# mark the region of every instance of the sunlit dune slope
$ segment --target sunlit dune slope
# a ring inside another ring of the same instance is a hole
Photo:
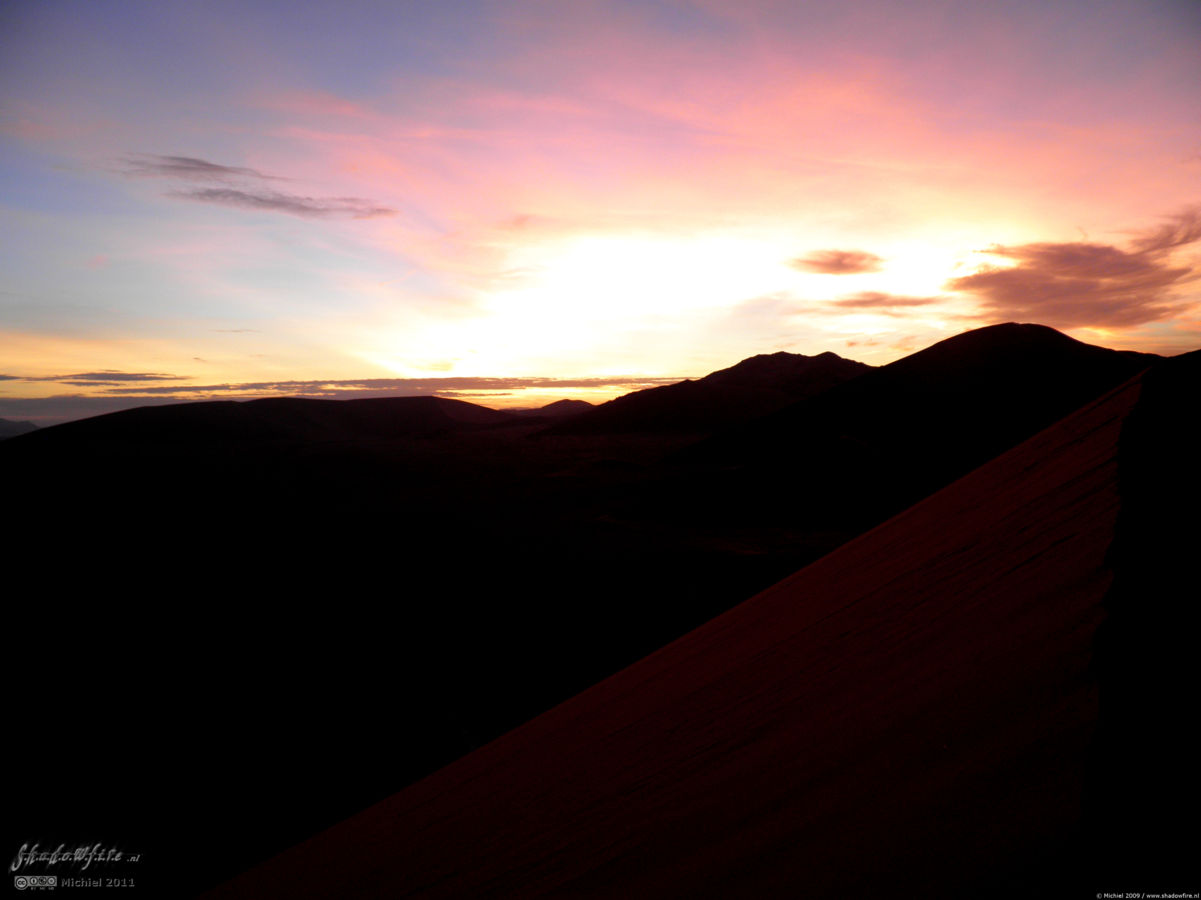
[[[1079,819],[1087,751],[1097,716],[1097,694],[1089,656],[1110,577],[1105,564],[1119,509],[1117,462],[1120,431],[1141,390],[1134,380],[894,518],[645,659],[424,780],[225,885],[214,897],[591,896],[601,897],[974,896],[1061,850]]]

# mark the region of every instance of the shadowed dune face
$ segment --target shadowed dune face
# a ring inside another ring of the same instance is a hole
[[[1137,884],[1152,881],[1186,890],[1196,877],[1196,828],[1192,818],[1201,803],[1201,777],[1192,743],[1185,738],[1201,698],[1196,672],[1197,642],[1201,629],[1201,609],[1197,601],[1196,549],[1201,545],[1201,480],[1196,469],[1201,453],[1201,421],[1192,412],[1201,393],[1201,350],[1167,360],[1145,375],[1140,403],[1123,431],[1119,476],[1123,499],[1116,537],[1108,555],[1116,576],[1104,604],[1109,614],[1098,633],[1094,666],[1100,682],[1101,713],[1087,792],[1086,841],[1095,851],[1093,868],[1099,884]]]
[[[1120,431],[1140,392],[1134,381],[770,589],[506,736],[219,889],[213,897],[350,897],[518,895],[627,896],[979,896],[1064,848],[1079,820],[1086,751],[1097,715],[1096,687],[1088,659],[1110,577],[1104,563],[1118,514],[1117,457]]]

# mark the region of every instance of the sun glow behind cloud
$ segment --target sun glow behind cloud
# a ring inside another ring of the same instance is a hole
[[[687,368],[687,354],[692,352],[681,326],[717,322],[756,297],[776,297],[788,316],[810,318],[815,331],[829,331],[830,302],[852,295],[896,296],[901,307],[913,296],[924,297],[923,303],[954,306],[954,298],[938,297],[946,279],[962,265],[956,254],[926,243],[891,243],[876,272],[834,275],[799,271],[788,262],[797,245],[797,236],[783,229],[759,233],[720,232],[671,235],[619,231],[538,238],[511,244],[502,255],[500,275],[473,297],[471,315],[450,323],[433,320],[423,327],[396,330],[391,351],[377,338],[367,359],[399,375],[411,376],[437,369],[462,376],[498,371],[530,375],[551,364],[562,375],[628,371],[630,356],[648,360],[638,372],[704,374]],[[846,311],[839,330],[883,331],[896,326],[890,316]],[[433,367],[415,347],[446,348],[445,356]],[[751,345],[732,351],[751,354],[761,349]],[[605,359],[617,360],[615,371],[606,367]]]

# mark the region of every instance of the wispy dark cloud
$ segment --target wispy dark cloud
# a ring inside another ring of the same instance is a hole
[[[323,197],[310,197],[265,190],[244,190],[233,188],[199,188],[195,189],[169,192],[168,196],[219,205],[245,209],[278,212],[309,218],[324,218],[347,217],[357,219],[374,218],[395,215],[396,209],[375,204],[371,201],[352,197],[327,198]]]
[[[241,209],[281,213],[308,218],[341,218],[366,219],[396,215],[395,209],[370,200],[353,197],[308,196],[271,189],[261,182],[290,180],[247,167],[229,166],[196,157],[173,155],[134,154],[124,160],[120,171],[127,176],[170,178],[186,185],[166,193],[170,197]]]
[[[252,168],[228,166],[193,157],[168,155],[136,154],[125,158],[123,170],[125,174],[143,177],[172,177],[195,181],[227,181],[235,179],[248,178],[263,180],[281,180],[274,176],[270,176]]]
[[[1014,266],[992,268],[950,280],[947,287],[975,295],[981,302],[983,318],[1035,321],[1058,327],[1128,327],[1171,317],[1186,307],[1175,299],[1174,289],[1201,277],[1201,273],[1192,265],[1175,264],[1171,257],[1174,250],[1201,240],[1201,207],[1195,207],[1171,217],[1164,225],[1132,240],[1128,251],[1108,244],[1086,242],[1029,244],[991,247],[988,253],[1013,261]]]
[[[926,306],[939,302],[939,298],[902,296],[878,292],[861,292],[831,302],[831,306],[841,309],[867,309],[886,314],[892,314],[888,311]]]
[[[87,385],[92,384],[112,384],[132,382],[146,382],[183,381],[190,380],[191,376],[187,376],[162,373],[130,373],[118,371],[103,371],[100,372],[76,373],[50,376],[22,377],[18,376],[21,380],[30,381],[59,382],[69,384]]]
[[[813,252],[806,256],[793,259],[788,263],[791,267],[803,271],[821,274],[856,274],[880,271],[883,261],[881,257],[870,252],[854,250],[822,250]]]
[[[1136,250],[1146,253],[1155,253],[1169,251],[1201,240],[1201,204],[1187,208],[1174,215],[1165,218],[1164,224],[1133,240],[1132,244]]]

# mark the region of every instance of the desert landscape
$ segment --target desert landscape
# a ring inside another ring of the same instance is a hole
[[[26,710],[36,729],[21,754],[30,794],[22,819],[121,821],[130,842],[153,848],[164,872],[193,871],[196,891],[299,844],[222,889],[236,896],[356,896],[592,893],[653,896],[746,893],[873,896],[890,880],[911,895],[963,896],[1046,871],[1068,880],[1062,854],[1085,854],[1086,800],[1128,786],[1127,758],[1100,742],[1099,720],[1097,627],[1106,617],[1118,528],[1132,476],[1118,477],[1131,417],[1152,374],[1187,398],[1197,354],[1168,359],[1089,347],[1042,326],[1005,324],[968,332],[881,368],[781,355],[750,360],[687,385],[678,415],[669,387],[558,415],[519,415],[440,398],[227,401],[135,409],[40,430],[0,443],[0,463],[24,475],[16,489],[28,533],[42,535],[66,509],[95,524],[70,560],[28,545],[21,557],[58,586],[60,601],[15,611],[20,633],[56,632],[53,654],[33,642],[14,651],[44,697],[79,698],[69,720],[52,704]],[[1155,646],[1184,634],[1191,610],[1171,608],[1154,620]],[[773,399],[769,411],[731,422],[743,388]],[[66,781],[82,747],[101,778]],[[1126,685],[1136,655],[1123,654],[1109,678]],[[1126,585],[1143,583],[1141,552],[1131,552]],[[1162,401],[1149,420],[1177,417]]]
[[[14,0],[0,4],[0,565],[8,719],[4,890],[165,898],[849,898],[1195,898],[1198,789],[1189,711],[1199,706],[1195,670],[1201,314],[1201,5],[1193,0],[1062,0],[1028,3],[868,0],[338,0]]]

